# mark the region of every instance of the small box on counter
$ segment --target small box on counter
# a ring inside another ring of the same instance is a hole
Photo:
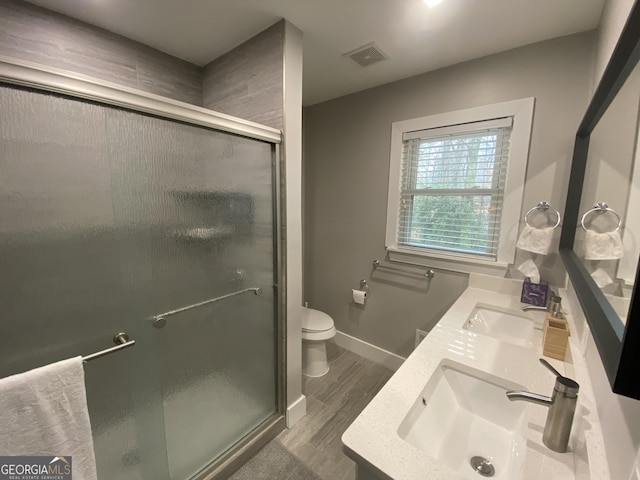
[[[528,277],[524,279],[521,296],[521,302],[537,306],[546,306],[548,297],[548,282],[544,281],[540,283],[533,283]]]

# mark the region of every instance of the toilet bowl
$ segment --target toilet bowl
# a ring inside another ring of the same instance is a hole
[[[305,307],[302,316],[302,373],[307,376],[312,377],[319,377],[325,375],[329,370],[326,351],[326,340],[333,338],[336,332],[333,320],[328,314],[314,309]]]

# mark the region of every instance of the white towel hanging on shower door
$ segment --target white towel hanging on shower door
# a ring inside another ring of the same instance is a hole
[[[87,406],[82,357],[78,356],[19,374],[0,379],[0,456],[51,456],[53,462],[70,463],[73,480],[97,480],[95,457],[89,417]]]

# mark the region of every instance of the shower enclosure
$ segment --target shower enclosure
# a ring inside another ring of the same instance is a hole
[[[131,480],[213,478],[283,428],[283,359],[280,279],[278,131],[169,100],[18,63],[0,61],[0,277],[0,359],[0,376],[15,374],[47,363],[107,348],[115,333],[125,332],[136,341],[136,345],[85,364],[85,377],[99,478]]]

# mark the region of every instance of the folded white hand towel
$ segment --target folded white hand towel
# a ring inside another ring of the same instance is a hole
[[[516,246],[522,250],[524,250],[544,255],[547,255],[550,251],[554,228],[552,227],[540,228],[540,229],[525,225],[518,239]]]
[[[84,370],[81,357],[75,357],[23,373],[0,379],[0,453],[6,456],[29,455],[71,458],[72,472],[73,478],[79,480],[97,480],[94,449],[87,406],[84,378]]]
[[[590,230],[586,230],[585,243],[584,247],[586,260],[613,260],[622,258],[624,254],[621,237],[617,231],[601,233]]]

